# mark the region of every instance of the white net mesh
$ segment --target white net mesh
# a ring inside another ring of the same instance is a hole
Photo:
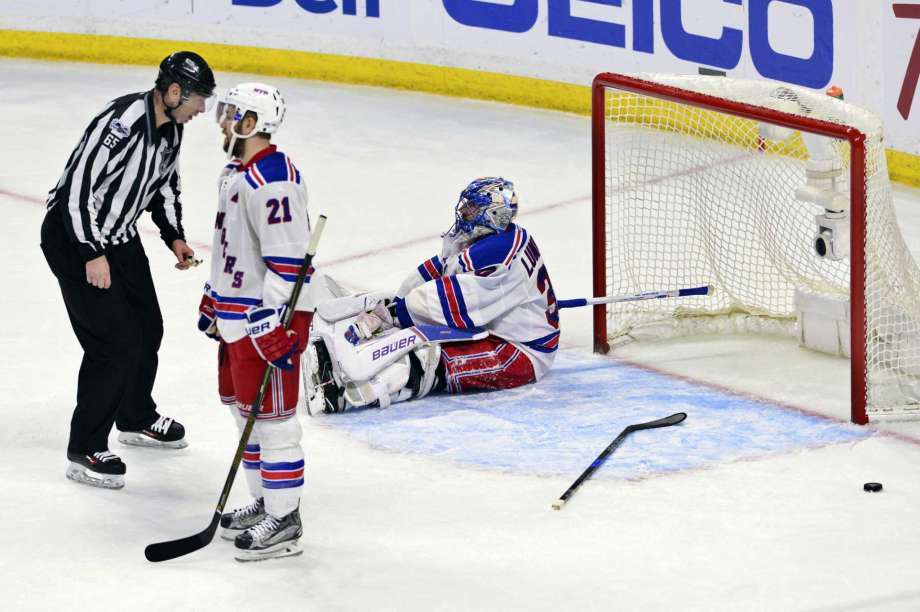
[[[745,331],[795,333],[795,289],[846,299],[851,287],[849,259],[820,258],[815,252],[816,218],[825,207],[796,199],[796,189],[806,184],[806,162],[815,137],[683,103],[607,88],[605,107],[607,295],[615,295],[711,284],[717,288],[713,295],[617,304],[608,306],[608,336],[612,341],[628,336]],[[898,230],[891,196],[880,122],[874,114],[820,93],[794,87],[716,77],[641,75],[639,79],[746,104],[853,127],[866,134],[866,219],[851,219],[851,226],[865,223],[867,411],[871,414],[920,412],[920,274]],[[843,163],[842,179],[849,177],[849,142],[826,140]]]

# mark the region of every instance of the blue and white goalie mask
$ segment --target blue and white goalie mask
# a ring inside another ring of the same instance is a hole
[[[472,181],[461,193],[455,209],[455,223],[449,234],[454,235],[463,234],[471,241],[489,234],[503,232],[515,218],[518,210],[518,201],[512,182],[500,177],[483,177]]]

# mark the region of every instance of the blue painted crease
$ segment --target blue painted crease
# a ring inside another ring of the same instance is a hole
[[[628,424],[657,419],[678,412],[686,412],[689,418],[680,426],[634,432],[591,478],[610,479],[636,479],[667,472],[706,467],[765,455],[862,440],[872,433],[864,428],[802,413],[768,402],[730,393],[614,361],[572,352],[560,352],[550,373],[539,383],[510,391],[432,397],[393,406],[386,410],[356,410],[326,418],[325,424],[340,429],[378,449],[432,457],[465,466],[547,476],[579,475]]]

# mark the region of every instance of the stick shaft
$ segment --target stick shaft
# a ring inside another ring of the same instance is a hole
[[[617,436],[612,443],[605,448],[591,464],[569,487],[558,499],[565,503],[573,493],[580,487],[582,483],[594,473],[606,459],[622,442],[629,434],[631,430],[627,428]]]
[[[589,466],[558,499],[552,506],[556,509],[560,509],[582,484],[586,480],[590,477],[621,444],[630,433],[641,430],[665,427],[681,423],[687,417],[686,413],[676,413],[666,417],[648,422],[629,425],[605,448]]]
[[[559,300],[556,307],[560,309],[579,307],[590,305],[618,303],[656,299],[708,295],[712,290],[712,286],[703,286],[679,289],[647,292],[614,296],[607,296],[587,298],[577,298],[565,300]]]

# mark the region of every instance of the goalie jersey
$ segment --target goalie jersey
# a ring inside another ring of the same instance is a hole
[[[481,239],[446,261],[436,256],[422,263],[403,283],[397,294],[405,299],[396,307],[401,326],[406,327],[415,323],[443,325],[463,329],[480,327],[510,343],[530,357],[537,380],[551,367],[560,338],[559,319],[553,287],[536,243],[526,230],[511,223],[504,231]]]
[[[307,208],[307,193],[301,175],[288,156],[271,146],[256,154],[245,167],[236,159],[226,166],[219,180],[219,201],[215,222],[209,291],[215,302],[218,329],[225,342],[233,342],[245,337],[246,310],[261,305],[280,307],[289,300],[311,236],[310,221]],[[296,310],[314,310],[306,285],[296,305]],[[311,266],[305,282],[309,283],[313,271]]]

